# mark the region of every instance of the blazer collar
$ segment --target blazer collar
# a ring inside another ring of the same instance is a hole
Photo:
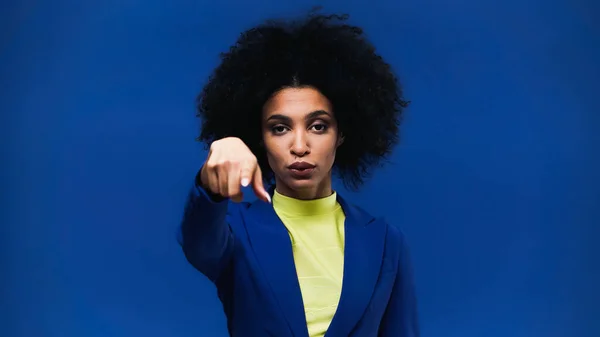
[[[362,316],[368,305],[377,281],[382,263],[386,230],[386,224],[349,203],[338,193],[337,199],[345,214],[345,244],[343,282],[341,296],[336,313],[326,335],[327,337],[348,336],[353,328]],[[245,219],[250,242],[260,267],[287,322],[294,336],[308,336],[308,332],[300,287],[298,281],[289,234],[271,205],[257,200],[246,209]]]

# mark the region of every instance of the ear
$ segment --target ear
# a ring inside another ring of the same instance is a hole
[[[336,142],[336,147],[342,146],[341,145],[344,143],[345,137],[343,136],[344,135],[340,133],[338,136],[337,143]]]

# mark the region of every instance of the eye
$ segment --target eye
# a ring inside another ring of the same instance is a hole
[[[282,125],[276,125],[272,127],[271,130],[273,134],[281,134],[288,130],[288,128],[286,126]]]
[[[323,124],[315,124],[311,126],[311,130],[312,129],[317,132],[321,133],[326,131],[328,127],[327,125]]]

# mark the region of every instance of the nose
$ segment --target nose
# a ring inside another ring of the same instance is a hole
[[[301,131],[297,131],[294,135],[293,144],[292,142],[291,148],[290,150],[292,154],[298,157],[301,157],[306,155],[310,153],[310,148],[308,142],[308,138],[305,132]]]

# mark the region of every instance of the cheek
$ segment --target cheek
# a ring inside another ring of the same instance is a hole
[[[327,165],[328,166],[332,166],[335,160],[337,147],[335,142],[327,142],[326,146],[323,147],[320,152],[321,152],[321,159],[322,157]]]
[[[329,158],[328,159],[329,164],[330,164],[332,167],[335,161],[336,154],[336,150],[334,148],[333,150],[330,154]]]
[[[269,163],[272,168],[276,169],[282,161],[284,156],[283,155],[281,143],[277,141],[271,137],[265,137],[264,146],[265,144],[265,149]]]

